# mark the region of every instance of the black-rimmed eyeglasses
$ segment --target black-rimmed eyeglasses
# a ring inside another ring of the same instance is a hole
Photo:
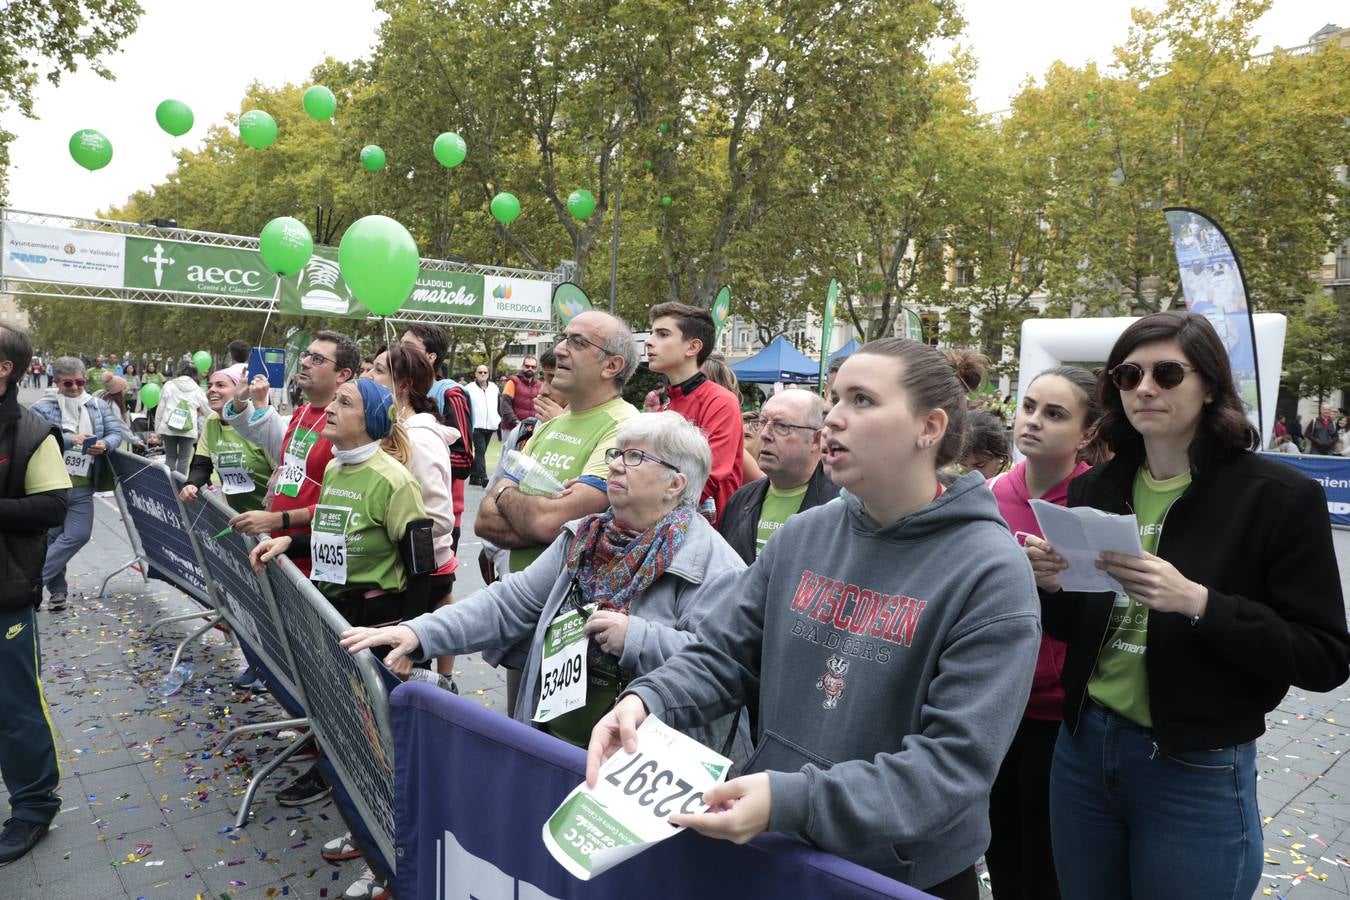
[[[604,457],[607,464],[611,464],[617,459],[622,459],[625,468],[635,468],[640,466],[644,460],[649,460],[666,467],[676,472],[680,471],[678,467],[654,455],[640,449],[634,448],[623,449],[617,448],[609,448],[605,453]]]

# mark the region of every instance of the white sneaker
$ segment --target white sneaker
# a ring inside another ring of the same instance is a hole
[[[350,832],[347,832],[327,842],[322,846],[321,855],[323,859],[331,861],[343,861],[358,858],[362,854],[354,843]]]
[[[363,868],[362,874],[355,882],[348,886],[343,895],[344,900],[385,900],[389,895],[385,887],[378,882],[369,866]]]

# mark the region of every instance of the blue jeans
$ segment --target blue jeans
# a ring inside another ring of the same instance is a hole
[[[42,580],[52,594],[67,592],[66,569],[69,562],[90,539],[93,520],[93,485],[87,485],[70,490],[67,513],[63,524],[49,530],[47,554],[42,574]]]
[[[1255,744],[1166,755],[1155,746],[1151,731],[1088,701],[1074,736],[1061,726],[1052,766],[1050,808],[1053,851],[1061,892],[1065,900],[1166,900],[1183,897],[1193,900],[1249,900],[1257,887],[1263,863],[1263,839],[1256,795]]]

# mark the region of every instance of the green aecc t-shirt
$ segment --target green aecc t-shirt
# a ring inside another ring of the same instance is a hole
[[[774,532],[779,528],[793,515],[800,511],[802,501],[810,483],[782,492],[770,484],[763,502],[756,535],[756,555],[762,553],[765,545]]]
[[[370,459],[355,466],[339,468],[336,460],[329,463],[324,475],[318,506],[336,508],[336,515],[330,514],[311,523],[311,529],[323,530],[325,523],[341,519],[346,540],[346,585],[318,581],[314,582],[320,591],[332,599],[348,595],[354,590],[382,589],[388,591],[402,591],[408,579],[397,547],[411,521],[427,517],[419,484],[407,469],[381,449]]]
[[[1145,662],[1149,608],[1123,593],[1116,597],[1109,624],[1107,640],[1099,652],[1096,669],[1088,684],[1088,694],[1097,703],[1115,711],[1146,728],[1152,727]],[[1156,555],[1163,524],[1170,507],[1191,483],[1190,471],[1165,480],[1154,479],[1144,466],[1136,474],[1133,489],[1133,503],[1144,551]]]

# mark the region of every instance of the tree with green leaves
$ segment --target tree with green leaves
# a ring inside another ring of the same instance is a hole
[[[1289,315],[1284,354],[1285,383],[1300,397],[1316,397],[1320,403],[1334,390],[1350,385],[1350,307],[1335,300],[1321,289],[1310,293],[1299,307]]]
[[[1350,108],[1350,52],[1337,47],[1300,57],[1278,55],[1263,64],[1250,61],[1256,20],[1269,8],[1269,0],[1170,0],[1156,13],[1134,10],[1132,25],[1108,75],[1092,64],[1078,70],[1058,63],[1047,72],[1042,85],[1029,85],[1014,101],[1013,114],[1004,124],[1037,145],[1052,187],[1043,218],[1061,248],[1047,264],[1046,286],[1053,310],[1090,315],[1153,311],[1179,302],[1182,290],[1161,208],[1171,205],[1193,206],[1207,213],[1228,232],[1242,258],[1252,299],[1259,308],[1283,309],[1307,293],[1320,255],[1350,226],[1350,188],[1336,177],[1335,165],[1350,156],[1350,134],[1343,126],[1345,109]]]

